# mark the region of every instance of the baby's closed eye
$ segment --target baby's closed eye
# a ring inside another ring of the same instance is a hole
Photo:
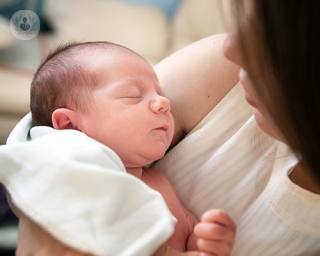
[[[138,88],[135,87],[125,90],[120,91],[119,96],[120,94],[120,98],[140,98],[142,97],[142,93]]]
[[[129,104],[134,104],[139,103],[142,99],[143,98],[141,94],[140,95],[134,94],[127,94],[129,95],[124,95],[120,97],[120,99]]]
[[[128,95],[121,97],[122,98],[140,98],[143,96],[139,95]]]

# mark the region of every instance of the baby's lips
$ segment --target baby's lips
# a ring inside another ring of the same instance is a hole
[[[170,126],[169,124],[165,124],[165,125],[155,128],[154,130],[158,130],[167,132],[169,130]]]
[[[161,127],[160,128],[166,131],[168,131],[170,127],[167,123],[166,125],[165,125]]]

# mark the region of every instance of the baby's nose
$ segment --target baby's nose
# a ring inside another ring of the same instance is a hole
[[[168,111],[170,111],[170,101],[165,97],[159,96],[155,98],[154,98],[151,103],[150,106],[152,111],[156,113],[164,113]]]

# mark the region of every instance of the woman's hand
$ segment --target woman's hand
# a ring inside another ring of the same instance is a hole
[[[16,252],[16,256],[38,256],[36,255],[55,256],[57,255],[62,256],[89,256],[89,254],[84,254],[64,245],[60,242],[54,238],[39,226],[33,222],[28,218],[21,213],[19,224],[19,239],[17,248]]]
[[[204,253],[199,255],[208,256],[212,255],[219,256],[229,256],[231,253],[234,244],[236,233],[237,228],[235,223],[227,213],[222,210],[218,209],[213,209],[207,211],[202,215],[201,220],[194,228],[194,234],[198,237],[197,244],[199,250]]]

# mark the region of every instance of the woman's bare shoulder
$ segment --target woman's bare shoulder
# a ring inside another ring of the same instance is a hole
[[[172,112],[175,119],[175,132],[172,145],[176,144],[204,118],[211,109],[217,105],[224,97],[238,82],[238,77],[239,67],[227,60],[223,54],[223,45],[226,35],[221,34],[205,38],[190,45],[176,52],[165,59],[155,66],[155,70],[159,78],[160,85],[171,102]]]

